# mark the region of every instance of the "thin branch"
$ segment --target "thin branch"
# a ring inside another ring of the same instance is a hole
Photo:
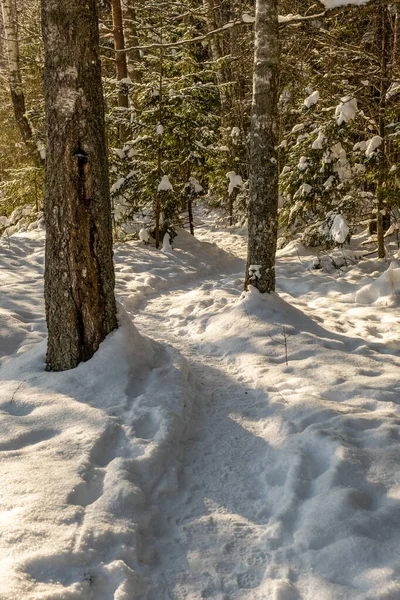
[[[296,15],[278,16],[280,27],[297,24],[309,21],[320,19],[325,17],[327,13],[326,9],[325,11],[315,14],[304,16],[300,15]]]
[[[184,39],[176,42],[157,43],[127,47],[122,51],[127,52],[133,50],[148,50],[160,48],[173,48],[206,40],[212,36],[221,34],[235,27],[245,25],[254,25],[254,17],[246,14],[245,18],[237,19],[239,20],[230,21],[221,27],[213,30],[205,34],[188,39]],[[280,17],[280,27],[283,27],[317,19],[324,17],[326,15],[326,11],[320,13],[306,16],[296,15],[291,15]],[[112,50],[105,46],[101,46],[103,49]]]

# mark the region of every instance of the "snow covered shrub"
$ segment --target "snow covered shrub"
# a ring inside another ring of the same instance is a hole
[[[375,190],[374,182],[369,179],[368,172],[372,166],[375,174],[379,141],[372,136],[369,141],[359,141],[359,131],[364,125],[364,116],[358,113],[357,100],[352,96],[342,96],[337,102],[336,108],[327,105],[327,99],[321,94],[314,91],[299,105],[290,112],[291,120],[295,114],[298,120],[286,134],[280,145],[280,162],[281,166],[280,185],[280,192],[283,199],[283,206],[280,212],[280,225],[283,229],[283,237],[287,239],[298,232],[302,232],[303,243],[313,246],[343,244],[349,239],[349,231],[345,236],[332,234],[332,225],[336,215],[343,215],[352,230],[357,225],[361,217],[368,218],[371,208],[371,200],[374,196],[370,190]]]
[[[343,198],[350,190],[357,172],[351,151],[353,144],[348,138],[348,131],[341,127],[331,118],[327,121],[325,112],[319,111],[316,104],[307,109],[303,104],[304,115],[299,115],[302,121],[293,126],[281,148],[281,163],[280,190],[284,200],[284,205],[280,215],[281,223],[291,230],[296,230],[299,225],[303,226],[316,219],[323,219],[327,213],[339,207]]]
[[[211,206],[223,209],[229,217],[230,224],[244,218],[247,208],[246,194],[248,173],[246,138],[245,133],[237,126],[220,128],[221,142],[209,148],[207,163],[207,168],[209,172],[209,202]]]
[[[8,218],[5,216],[0,216],[0,236],[5,235],[3,236],[7,237],[15,233],[29,231],[39,229],[44,229],[44,217],[42,211],[37,211],[33,205],[29,204],[25,204],[25,205],[17,207]]]
[[[327,254],[323,254],[314,258],[312,264],[312,268],[316,270],[321,270],[327,273],[332,274],[339,270],[347,264],[345,256],[334,257]]]
[[[351,237],[349,226],[344,216],[340,213],[335,213],[335,211],[330,211],[323,220],[317,221],[305,229],[301,236],[301,242],[307,247],[311,247],[322,246],[326,248],[331,248],[336,246],[340,247],[349,242]]]
[[[165,208],[170,222],[178,226],[187,219],[187,207],[183,190],[186,183],[193,177],[203,186],[205,165],[210,152],[209,146],[215,142],[215,131],[218,121],[216,117],[210,110],[204,111],[205,104],[212,107],[215,102],[215,91],[205,86],[197,86],[194,81],[196,77],[195,73],[186,73],[184,77],[181,72],[187,68],[184,51],[172,53],[166,58],[165,75],[160,96],[159,75],[154,71],[149,71],[138,96],[137,118],[130,123],[130,136],[125,143],[123,148],[115,148],[112,172],[112,193],[115,206],[123,205],[123,209],[118,216],[123,221],[135,221],[142,212],[149,216],[154,223],[159,183],[163,176],[167,175],[175,191],[173,198],[169,198]]]

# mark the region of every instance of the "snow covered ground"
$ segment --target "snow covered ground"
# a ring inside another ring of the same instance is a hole
[[[160,253],[138,242],[117,245],[116,255],[120,329],[108,338],[92,360],[67,373],[44,373],[45,331],[42,296],[43,240],[41,233],[18,234],[0,242],[0,420],[0,600],[174,600],[210,598],[214,600],[277,600],[400,599],[400,356],[398,298],[400,291],[400,267],[369,258],[330,274],[310,269],[313,256],[295,243],[278,252],[278,294],[262,296],[256,291],[241,295],[246,241],[242,231],[222,230],[206,217],[196,239],[183,232],[172,251]]]

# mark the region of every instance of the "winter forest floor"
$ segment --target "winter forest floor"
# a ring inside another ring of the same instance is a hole
[[[314,254],[294,243],[278,252],[278,294],[261,296],[255,290],[242,297],[246,237],[243,231],[222,229],[204,214],[194,239],[187,233],[179,234],[173,252],[158,252],[137,242],[117,244],[115,252],[120,325],[90,361],[67,373],[44,373],[45,331],[42,285],[44,247],[42,232],[20,233],[0,242],[0,461],[0,600],[199,600],[337,600],[341,599],[400,600],[400,355],[398,297],[400,290],[400,268],[370,257],[330,273],[310,269]]]

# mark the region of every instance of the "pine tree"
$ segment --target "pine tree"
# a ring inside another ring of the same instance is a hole
[[[20,63],[20,54],[18,28],[17,8],[14,0],[1,0],[2,13],[4,28],[4,40],[7,51],[9,76],[9,84],[12,103],[14,111],[14,115],[22,138],[27,147],[32,159],[36,165],[40,165],[41,158],[36,146],[31,124],[26,115],[26,107],[25,96],[23,88]]]

